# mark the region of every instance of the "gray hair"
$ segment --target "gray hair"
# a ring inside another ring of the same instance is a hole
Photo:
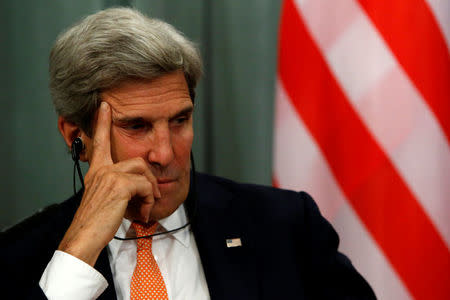
[[[85,18],[61,34],[57,39],[51,51],[49,61],[50,83],[50,89],[54,106],[58,115],[75,124],[88,134],[92,134],[91,122],[101,102],[100,95],[101,91],[112,87],[129,78],[153,79],[177,70],[182,70],[188,85],[192,101],[196,95],[194,90],[202,72],[202,64],[199,52],[192,42],[187,39],[171,25],[157,19],[151,19],[130,8],[110,8],[89,16]]]

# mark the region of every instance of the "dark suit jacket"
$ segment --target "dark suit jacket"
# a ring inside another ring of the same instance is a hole
[[[203,266],[210,294],[212,299],[376,299],[369,285],[353,267],[348,259],[337,250],[339,240],[336,233],[328,222],[323,218],[311,197],[303,191],[299,193],[256,185],[240,184],[221,178],[201,174],[197,174],[195,186],[192,183],[186,205]],[[9,230],[1,234],[0,260],[3,274],[7,277],[6,281],[0,281],[3,286],[1,291],[3,299],[46,299],[38,285],[40,277],[68,227],[79,204],[81,192],[60,204],[52,205]],[[99,299],[116,299],[115,292],[107,254],[104,249],[97,262],[95,268],[101,272],[109,282],[109,286]],[[229,238],[240,238],[243,246],[228,248],[225,241]]]

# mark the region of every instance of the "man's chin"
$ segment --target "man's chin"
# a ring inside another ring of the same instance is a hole
[[[171,200],[164,197],[163,198],[154,200],[156,201],[149,215],[149,220],[152,221],[158,221],[167,217],[171,215],[179,206],[180,205],[174,205],[173,201],[169,201]]]
[[[154,202],[150,204],[145,203],[145,200],[137,197],[130,200],[125,215],[126,218],[132,221],[136,220],[141,222],[154,221],[158,221],[171,215],[184,201],[187,197],[188,191],[188,185],[183,185],[178,181],[171,181],[158,184],[162,197],[160,198],[155,198]]]
[[[158,221],[171,215],[178,207],[171,208],[169,204],[165,200],[164,198],[162,199],[155,199],[155,202],[149,208],[145,203],[141,204],[137,204],[138,200],[133,199],[129,204],[125,213],[124,218],[125,218],[131,221],[137,221],[145,223],[153,221]]]

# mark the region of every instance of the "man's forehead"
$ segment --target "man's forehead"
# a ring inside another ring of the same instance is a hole
[[[122,104],[126,104],[131,99],[138,100],[141,98],[152,97],[157,100],[167,94],[176,94],[190,98],[188,86],[186,80],[182,71],[175,71],[152,79],[130,78],[121,82],[117,85],[111,88],[104,90],[101,94],[102,100],[105,96],[112,99]]]
[[[184,101],[184,104],[180,103],[175,105],[171,104],[160,104],[161,108],[156,107],[148,107],[140,109],[136,109],[127,107],[122,107],[116,108],[113,106],[111,106],[112,110],[112,121],[114,122],[118,121],[125,122],[129,122],[133,121],[142,120],[152,121],[157,119],[164,118],[170,119],[178,116],[190,114],[194,111],[194,107],[191,101]]]
[[[145,79],[130,79],[121,83],[118,86],[105,90],[101,95],[102,100],[109,103],[113,112],[113,118],[132,117],[156,117],[157,115],[168,116],[180,113],[182,111],[192,110],[193,105],[184,76],[183,72],[173,72],[151,80]]]

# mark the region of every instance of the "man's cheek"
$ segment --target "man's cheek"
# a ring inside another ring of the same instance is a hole
[[[127,135],[119,128],[113,126],[111,133],[111,155],[114,162],[118,162],[124,160],[135,157],[142,156],[142,151],[143,153],[142,147],[138,141]]]
[[[192,129],[185,131],[181,134],[175,137],[173,141],[173,144],[176,152],[185,157],[187,152],[188,159],[191,150],[194,136],[193,131]]]

